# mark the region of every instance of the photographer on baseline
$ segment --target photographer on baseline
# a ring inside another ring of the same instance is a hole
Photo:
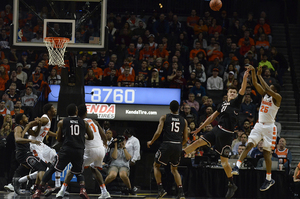
[[[116,136],[118,137],[113,140],[113,142],[110,146],[110,148],[113,144],[115,146],[110,149],[111,162],[108,171],[108,175],[105,180],[105,185],[106,185],[111,182],[117,177],[118,173],[120,177],[128,189],[128,192],[132,195],[136,195],[135,191],[132,189],[131,184],[129,178],[130,167],[129,166],[131,158],[131,156],[126,149],[125,144],[125,137],[123,136]]]

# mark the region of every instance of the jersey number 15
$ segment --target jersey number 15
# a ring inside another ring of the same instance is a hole
[[[172,127],[171,125],[171,131],[174,132],[178,133],[180,129],[180,122],[173,122],[171,123]]]

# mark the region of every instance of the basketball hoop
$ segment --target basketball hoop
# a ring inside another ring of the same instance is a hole
[[[65,65],[64,62],[64,54],[69,41],[70,41],[70,39],[61,37],[47,37],[43,39],[45,43],[49,53],[49,65],[57,65],[60,67]]]

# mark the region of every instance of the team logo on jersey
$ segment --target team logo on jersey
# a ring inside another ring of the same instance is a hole
[[[109,105],[105,104],[86,104],[87,109],[87,113],[90,114],[96,114],[98,119],[114,119],[115,117],[116,109],[116,105],[114,104]]]

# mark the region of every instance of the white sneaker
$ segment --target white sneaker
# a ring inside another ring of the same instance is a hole
[[[110,194],[108,193],[110,192],[105,192],[101,194],[98,198],[99,199],[106,199],[111,198]]]
[[[4,186],[4,189],[11,192],[14,192],[14,188],[12,184],[10,182],[9,184]]]
[[[56,198],[63,198],[65,194],[64,191],[60,190],[61,191],[58,191],[57,195],[56,193]]]

